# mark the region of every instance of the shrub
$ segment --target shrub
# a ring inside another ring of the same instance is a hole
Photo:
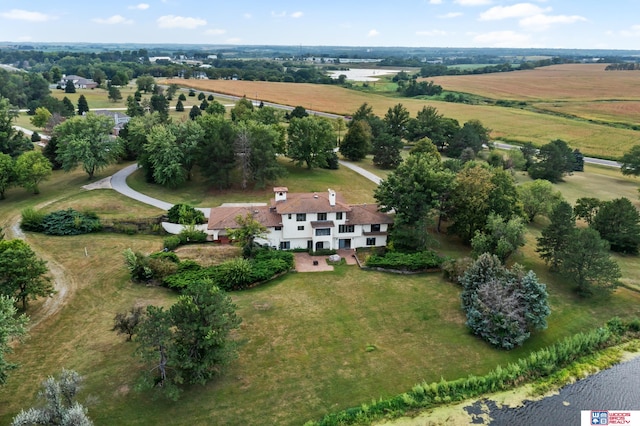
[[[43,232],[43,225],[42,225],[45,214],[30,207],[25,209],[21,211],[22,220],[20,225],[22,229],[26,231],[39,232]]]
[[[178,247],[180,246],[181,241],[179,236],[175,235],[172,235],[167,237],[163,240],[164,249],[165,248],[168,250],[174,250]]]
[[[366,266],[409,271],[420,271],[440,267],[444,259],[433,251],[425,251],[414,253],[404,253],[392,251],[388,251],[383,255],[372,254],[366,261]]]
[[[177,204],[168,209],[168,221],[172,223],[185,224],[183,225],[198,224],[202,224],[206,223],[206,219],[203,212],[187,204]]]
[[[38,132],[34,131],[31,136],[31,141],[35,143],[41,141],[41,137]]]
[[[221,288],[226,291],[239,290],[248,287],[252,282],[252,265],[249,260],[242,258],[237,258],[220,265],[216,270],[215,275],[216,281]]]
[[[66,210],[55,211],[44,216],[42,223],[43,233],[50,235],[56,235],[60,236],[67,235],[77,235],[100,231],[102,226],[96,214],[91,212],[82,213],[70,208]]]
[[[452,259],[448,259],[443,262],[442,266],[444,278],[449,281],[460,285],[460,280],[464,274],[467,269],[474,263],[473,259],[469,257],[463,257],[465,258]]]
[[[203,231],[195,229],[195,226],[186,226],[178,235],[181,244],[188,244],[201,243],[205,242],[207,238],[207,234]]]
[[[153,259],[158,259],[167,260],[177,264],[180,264],[180,260],[176,254],[172,252],[168,252],[162,251],[160,252],[156,252],[151,254],[149,257]]]

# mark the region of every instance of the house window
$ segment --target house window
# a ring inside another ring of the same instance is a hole
[[[380,232],[380,224],[372,224],[371,227],[371,232]]]
[[[351,233],[355,232],[355,226],[353,225],[339,225],[339,233]]]
[[[317,216],[317,220],[320,221],[326,221],[327,219],[327,213],[318,213]]]
[[[337,212],[336,215],[336,220],[342,220],[343,218],[343,212]]]
[[[306,214],[296,214],[296,221],[300,222],[301,221],[306,221]]]
[[[290,214],[288,214],[288,219],[292,219],[292,215]]]
[[[281,250],[289,250],[290,248],[290,242],[288,241],[283,241],[282,243],[281,241],[279,246]]]
[[[297,227],[298,231],[302,231],[306,228],[303,226],[299,226]]]
[[[275,230],[278,231],[282,230],[282,226],[277,226],[276,225]]]
[[[319,228],[315,230],[315,235],[318,236],[327,236],[331,235],[331,229],[329,228]]]
[[[367,238],[366,241],[366,245],[369,246],[375,246],[376,244],[376,238]]]

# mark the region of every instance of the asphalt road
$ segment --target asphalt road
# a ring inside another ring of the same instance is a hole
[[[599,165],[609,167],[620,168],[621,164],[615,161],[596,158],[590,157],[584,157],[584,162],[590,164]],[[500,142],[494,141],[493,143],[496,148],[508,150],[513,149],[518,149],[521,147],[514,145],[508,144]]]

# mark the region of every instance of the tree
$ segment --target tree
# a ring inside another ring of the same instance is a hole
[[[108,90],[108,99],[112,102],[116,102],[122,99],[122,95],[120,90],[117,86],[109,85]]]
[[[178,112],[183,112],[184,110],[184,106],[182,102],[183,101],[178,100],[175,107],[175,111]]]
[[[161,122],[167,122],[169,117],[169,102],[164,95],[158,94],[153,94],[150,99],[150,112],[157,112],[160,116]]]
[[[155,81],[154,77],[148,74],[143,75],[139,76],[136,79],[136,84],[137,88],[139,91],[143,91],[146,93],[153,92],[153,89],[155,85]]]
[[[545,179],[553,183],[560,181],[565,174],[569,174],[573,172],[575,167],[575,157],[572,151],[564,141],[558,139],[542,146],[536,156],[537,160],[528,169],[529,175],[534,179]]]
[[[43,107],[36,108],[35,113],[30,119],[31,124],[35,126],[40,128],[44,128],[49,120],[52,116],[51,112],[47,109]]]
[[[54,128],[54,135],[58,140],[57,155],[62,164],[62,168],[66,171],[70,171],[82,164],[83,169],[88,175],[88,179],[93,179],[95,172],[100,170],[116,162],[122,152],[120,141],[111,137],[111,131],[113,127],[113,120],[109,117],[90,113],[83,117],[78,116],[67,120]]]
[[[69,98],[65,96],[62,101],[63,103],[63,109],[60,113],[63,117],[68,118],[73,117],[75,114],[75,108],[73,104]]]
[[[574,212],[576,219],[581,219],[585,221],[590,227],[599,210],[603,203],[602,201],[596,198],[590,197],[582,197],[577,200],[574,208]]]
[[[444,200],[448,194],[454,178],[454,174],[442,166],[439,156],[423,155],[411,155],[381,182],[374,192],[374,196],[383,211],[389,211],[393,209],[396,213],[395,221],[397,225],[404,224],[413,226],[430,218],[434,213],[442,210]]]
[[[526,142],[520,147],[520,151],[525,159],[525,162],[523,170],[528,170],[531,165],[534,164],[536,153],[537,155],[537,150],[531,142]]]
[[[136,117],[144,115],[144,110],[140,104],[133,96],[129,95],[126,100],[126,114],[131,117]]]
[[[186,101],[186,95],[185,97],[184,93],[181,93],[178,98],[178,100],[183,102]]]
[[[76,88],[74,82],[71,80],[66,80],[65,89],[64,88],[65,93],[76,93]]]
[[[327,167],[329,155],[333,152],[333,142],[335,139],[333,128],[328,120],[321,117],[313,116],[301,118],[292,118],[289,126],[287,130],[288,134],[287,155],[290,158],[298,165],[306,164],[308,169],[316,167]]]
[[[152,167],[152,173],[154,182],[164,186],[175,187],[182,183],[186,180],[186,170],[182,167],[183,159],[183,154],[176,142],[176,137],[169,130],[166,126],[158,125],[152,128],[148,136],[147,142],[144,147],[149,163]]]
[[[466,324],[472,332],[495,346],[507,349],[512,349],[523,344],[533,329],[542,330],[547,327],[546,318],[550,313],[547,298],[546,286],[539,282],[533,270],[526,273],[519,264],[509,269],[503,266],[497,256],[484,253],[466,271],[461,280],[463,290],[461,295],[462,305],[467,317]]]
[[[114,322],[112,330],[117,332],[117,334],[123,334],[127,335],[127,341],[131,341],[133,336],[137,332],[137,328],[144,318],[144,310],[142,306],[133,306],[129,311],[117,313],[114,318]]]
[[[524,183],[517,188],[523,208],[529,222],[533,222],[537,215],[549,216],[556,204],[563,200],[562,194],[554,189],[553,185],[548,180],[538,179],[533,181]]]
[[[563,200],[556,204],[549,215],[550,224],[542,230],[541,236],[537,240],[537,251],[546,264],[550,265],[551,270],[556,270],[559,268],[563,255],[570,240],[574,234],[575,226],[575,219],[573,215],[573,211],[570,204]]]
[[[223,117],[226,113],[226,109],[224,105],[219,102],[215,100],[212,100],[206,108],[205,111],[209,114],[218,115],[222,115]]]
[[[255,220],[252,213],[248,213],[244,216],[240,215],[236,216],[235,221],[238,227],[233,229],[227,229],[227,234],[230,240],[237,242],[243,249],[243,255],[246,259],[252,257],[255,239],[264,237],[268,231],[266,227],[259,222]]]
[[[18,184],[26,189],[31,191],[35,194],[39,194],[39,189],[38,184],[47,179],[52,175],[52,165],[44,155],[39,151],[29,151],[19,156],[16,161],[15,166],[15,170]]]
[[[589,228],[576,228],[569,239],[568,243],[560,256],[560,271],[566,279],[575,284],[577,292],[584,297],[599,294],[609,295],[618,285],[621,274],[618,264],[609,257],[609,244],[606,240],[602,239],[596,230]]]
[[[402,162],[401,151],[404,145],[402,141],[399,137],[395,137],[387,133],[383,133],[372,142],[373,162],[377,167],[385,169],[392,169],[397,167]]]
[[[503,219],[501,216],[492,212],[488,216],[486,225],[483,231],[477,231],[471,242],[474,256],[477,257],[484,253],[489,253],[495,255],[504,263],[519,247],[524,246],[526,229],[523,221],[521,217],[514,216],[508,220]]]
[[[206,114],[198,118],[197,121],[201,126],[205,133],[202,142],[198,164],[201,172],[204,177],[221,189],[229,187],[231,183],[230,178],[231,171],[235,168],[236,162],[236,157],[233,144],[236,139],[236,130],[231,122],[224,119],[224,117]]]
[[[205,133],[203,128],[196,121],[188,120],[175,125],[170,126],[170,130],[175,137],[178,146],[181,152],[181,164],[186,173],[186,177],[187,181],[190,181],[192,177],[192,171],[198,160],[200,153],[200,146]]]
[[[285,174],[285,170],[280,164],[277,159],[277,154],[283,150],[280,148],[284,143],[284,131],[277,126],[263,124],[250,121],[246,124],[250,143],[249,168],[249,178],[254,184],[256,188],[264,188],[267,182],[275,180]]]
[[[208,101],[206,99],[202,101],[199,107],[201,111],[206,111],[209,105]]]
[[[243,97],[237,101],[235,105],[230,112],[232,121],[234,122],[245,121],[251,119],[254,111],[253,103],[245,97]]]
[[[459,158],[466,147],[467,148],[471,148],[476,156],[483,148],[483,147],[489,144],[489,135],[492,129],[485,128],[479,120],[470,120],[463,125],[450,142],[446,149],[447,155],[454,158]]]
[[[367,122],[360,120],[351,124],[340,147],[340,153],[351,161],[359,161],[365,158],[370,151],[371,147],[371,130]]]
[[[83,115],[87,112],[89,112],[89,106],[87,101],[84,95],[80,95],[79,99],[78,100],[77,109],[78,115],[82,116]]]
[[[640,176],[640,145],[635,145],[628,151],[624,153],[619,162],[621,163],[621,171],[623,175]]]
[[[25,335],[28,318],[25,314],[17,315],[17,311],[15,307],[15,300],[8,296],[0,295],[0,386],[5,384],[8,377],[9,372],[17,367],[17,364],[8,362],[5,358],[5,355],[12,352],[12,340],[21,338]]]
[[[289,114],[289,119],[296,118],[304,118],[309,116],[309,115],[305,108],[301,106],[296,106]]]
[[[597,231],[603,239],[607,240],[611,246],[611,250],[624,253],[637,254],[640,246],[640,214],[628,198],[622,197],[602,204],[594,218],[591,227]]]
[[[22,303],[23,310],[26,310],[28,299],[34,300],[39,297],[48,297],[54,293],[53,287],[50,282],[50,278],[45,275],[48,271],[46,266],[46,262],[38,258],[29,245],[22,240],[16,239],[11,240],[0,240],[0,294],[20,300]]]
[[[400,102],[394,106],[389,108],[383,120],[385,123],[390,134],[401,138],[405,136],[407,129],[407,124],[409,121],[410,116],[408,111]]]
[[[87,409],[76,400],[76,397],[81,388],[82,378],[78,373],[72,370],[63,369],[58,378],[50,377],[43,381],[42,388],[38,395],[42,402],[41,406],[31,408],[26,411],[22,410],[12,421],[11,426],[51,425],[74,426],[92,426],[93,422],[87,417]]]
[[[206,95],[202,92],[201,91],[198,95],[197,99],[201,101],[206,99]]]
[[[13,126],[13,121],[18,115],[18,109],[11,106],[8,99],[0,97],[0,153],[7,154],[14,158],[25,152],[33,149],[33,144],[25,137],[23,132],[17,131]]]
[[[190,119],[192,120],[196,120],[196,118],[202,115],[202,111],[201,110],[198,106],[194,105],[191,109],[189,115]]]
[[[407,125],[407,139],[410,141],[417,141],[426,137],[434,141],[438,140],[441,136],[441,126],[443,118],[443,114],[439,114],[436,108],[431,106],[424,106],[417,114],[415,119],[408,120]],[[439,145],[435,141],[434,144]]]
[[[14,161],[9,155],[0,152],[0,200],[5,199],[5,193],[7,189],[16,184],[15,166]]]

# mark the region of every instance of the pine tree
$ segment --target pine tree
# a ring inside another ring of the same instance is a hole
[[[537,246],[536,251],[540,253],[540,257],[549,265],[552,270],[557,270],[561,263],[564,252],[573,234],[575,227],[575,220],[572,209],[570,204],[565,201],[560,201],[553,209],[549,216],[550,224],[542,231],[542,235],[537,240]]]
[[[79,100],[78,98],[78,103],[77,107],[78,115],[84,115],[84,113],[89,112],[89,106],[87,101],[84,95],[80,95]]]

